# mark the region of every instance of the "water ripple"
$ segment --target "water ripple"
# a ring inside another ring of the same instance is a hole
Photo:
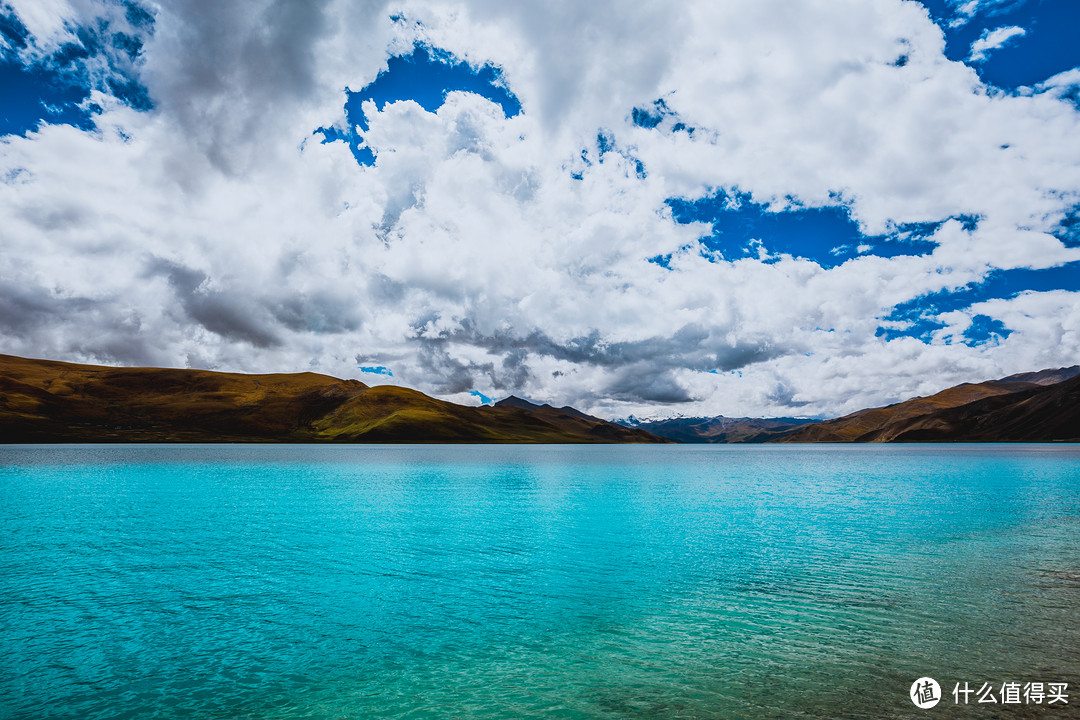
[[[0,718],[291,718],[434,717],[673,718],[922,717],[906,696],[912,679],[931,674],[949,691],[955,681],[1080,682],[1080,453],[1067,447],[659,447],[454,447],[148,446],[0,447]],[[1067,708],[1000,707],[980,710],[979,717],[1067,717]],[[940,717],[964,714],[943,702]]]

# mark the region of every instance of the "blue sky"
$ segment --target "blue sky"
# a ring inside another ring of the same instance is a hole
[[[89,26],[75,27],[65,40],[54,47],[42,48],[10,4],[0,4],[0,37],[4,40],[0,56],[0,82],[5,100],[0,118],[0,136],[10,134],[24,135],[44,124],[66,124],[85,130],[94,130],[93,116],[102,109],[89,98],[92,90],[102,90],[126,105],[145,112],[153,108],[146,89],[138,79],[134,66],[140,55],[145,37],[153,32],[153,16],[134,2],[116,3],[123,12],[112,20],[103,18]]]
[[[342,141],[347,142],[357,162],[363,165],[372,165],[375,157],[370,148],[363,146],[363,132],[369,128],[363,108],[364,102],[372,102],[379,111],[389,103],[403,101],[413,101],[429,112],[435,112],[442,106],[448,92],[469,92],[488,99],[500,105],[506,117],[513,117],[521,112],[520,103],[506,86],[498,69],[488,64],[476,68],[444,51],[416,43],[411,53],[392,56],[387,60],[387,68],[379,73],[375,80],[357,91],[346,89],[344,109],[346,129],[322,128],[318,130],[325,142]]]
[[[780,14],[776,1],[566,8],[529,3],[493,11],[463,2],[378,3],[353,11],[258,0],[207,10],[145,2],[35,3],[0,2],[0,171],[8,187],[0,211],[8,233],[1,269],[3,352],[83,361],[272,370],[309,369],[408,385],[467,404],[521,393],[609,416],[833,414],[988,377],[1071,362],[1080,347],[1080,235],[1080,50],[1072,37],[1080,7],[1064,0],[885,0],[875,3],[811,1]]]
[[[1035,85],[1052,76],[1077,67],[1076,29],[1080,21],[1080,7],[1069,0],[1039,0],[991,2],[978,3],[970,20],[960,10],[966,3],[950,0],[924,0],[923,4],[929,9],[933,18],[945,31],[947,57],[958,62],[969,61],[972,44],[989,31],[1004,27],[1020,27],[1024,32],[988,54],[985,60],[970,63],[984,81],[997,87],[1009,90]]]
[[[5,101],[0,119],[0,134],[22,134],[35,129],[42,123],[55,124],[66,124],[85,130],[93,129],[92,109],[81,107],[88,98],[88,91],[81,84],[71,83],[64,77],[47,69],[27,67],[17,62],[6,60],[0,64],[0,85],[3,89]]]

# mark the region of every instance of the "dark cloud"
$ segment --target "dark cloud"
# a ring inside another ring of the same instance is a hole
[[[0,281],[0,331],[7,340],[21,341],[33,356],[41,355],[35,348],[45,347],[54,338],[56,329],[66,329],[73,318],[78,320],[82,333],[62,332],[59,350],[68,357],[79,356],[100,362],[130,365],[146,365],[163,364],[167,362],[152,338],[142,332],[142,322],[137,312],[118,303],[112,297],[97,299],[80,296],[64,296],[40,287]]]
[[[64,297],[35,286],[26,286],[22,284],[8,281],[0,281],[0,329],[7,335],[22,337],[49,326],[61,324],[65,318],[84,313],[96,306],[95,300],[83,297]]]
[[[25,220],[43,231],[52,232],[67,230],[83,225],[91,224],[95,219],[92,213],[85,208],[74,204],[60,201],[44,205],[29,205],[20,209],[20,216]]]
[[[210,289],[206,272],[156,257],[146,261],[144,275],[165,277],[186,315],[206,329],[228,339],[241,340],[261,348],[276,347],[282,344],[279,329],[320,334],[334,334],[358,330],[362,326],[359,311],[354,301],[329,289],[308,293],[285,290],[282,297],[261,298],[240,290]]]
[[[673,373],[678,369],[729,371],[784,354],[784,350],[762,342],[732,344],[713,330],[694,324],[683,326],[668,336],[635,341],[608,342],[597,331],[559,343],[538,329],[521,338],[510,330],[489,334],[481,333],[472,321],[465,319],[457,328],[432,337],[422,334],[421,329],[436,318],[430,315],[414,322],[424,368],[436,381],[445,392],[461,392],[475,387],[475,375],[484,374],[496,390],[519,391],[532,378],[527,361],[531,355],[544,356],[579,364],[598,366],[612,371],[613,380],[595,396],[631,402],[676,403],[698,400],[679,384]],[[500,371],[491,363],[480,365],[459,362],[451,357],[450,348],[453,343],[477,347],[502,357]]]
[[[307,99],[322,89],[316,74],[318,60],[317,43],[336,26],[325,16],[330,0],[266,0],[246,3],[220,2],[216,0],[188,0],[167,7],[177,20],[168,24],[176,33],[165,40],[168,53],[154,69],[154,96],[203,150],[212,164],[220,170],[233,174],[243,172],[254,158],[272,149],[255,140],[290,114],[292,106]],[[385,3],[372,1],[358,4],[349,11],[374,18]]]
[[[598,398],[609,399],[632,402],[648,402],[664,404],[674,404],[692,402],[699,399],[691,395],[675,378],[671,370],[663,370],[657,373],[654,365],[643,365],[624,368],[615,373],[613,381],[608,384],[602,393],[597,393]]]
[[[368,277],[367,289],[368,295],[372,302],[379,305],[392,305],[399,304],[404,300],[409,287],[401,281],[394,280],[379,272],[373,272]]]
[[[111,325],[103,332],[92,337],[76,338],[69,341],[65,350],[69,356],[89,357],[100,363],[133,366],[165,366],[174,364],[171,358],[161,352],[153,336],[140,334],[137,319],[133,318],[127,322],[121,321]]]
[[[609,342],[597,331],[559,343],[543,332],[536,329],[526,336],[517,336],[511,329],[485,335],[478,330],[472,321],[465,318],[457,329],[431,337],[418,334],[415,339],[423,344],[459,343],[483,348],[491,352],[503,354],[518,351],[556,358],[570,362],[605,367],[621,367],[637,363],[665,361],[667,365],[703,371],[735,369],[783,354],[768,344],[760,341],[731,344],[725,337],[718,337],[718,331],[695,324],[685,325],[667,337],[653,337],[644,340]],[[414,323],[414,328],[423,328],[433,317]]]
[[[524,387],[530,378],[530,369],[527,363],[528,353],[525,349],[515,349],[507,353],[502,360],[502,366],[505,379],[503,385],[510,388],[517,389]]]
[[[320,334],[348,332],[357,330],[362,326],[355,302],[327,291],[308,294],[304,293],[292,295],[277,302],[271,309],[274,318],[290,330],[301,332],[312,332]]]
[[[231,296],[224,293],[212,292],[210,293],[197,293],[181,300],[187,313],[205,328],[227,339],[245,341],[257,347],[264,348],[279,346],[282,342],[272,329],[268,328],[254,316],[258,311],[247,298],[240,296]]]
[[[463,362],[453,357],[439,344],[432,343],[421,346],[418,358],[421,365],[427,374],[427,379],[431,387],[438,392],[449,393],[463,393],[476,388],[476,376],[487,376],[494,383],[496,378],[493,363],[479,364]]]
[[[451,393],[467,392],[482,384],[488,385],[495,390],[510,393],[519,391],[530,380],[530,370],[526,362],[529,353],[523,350],[512,350],[506,353],[498,365],[494,362],[477,363],[463,361],[453,356],[444,342],[421,343],[418,359],[425,373],[425,380],[431,388],[438,392]]]
[[[147,275],[165,275],[186,314],[205,328],[227,339],[243,341],[260,348],[278,347],[282,342],[268,322],[266,311],[252,298],[246,295],[206,288],[207,274],[155,257],[147,266]]]
[[[812,404],[806,401],[795,401],[793,398],[797,391],[788,384],[784,382],[778,382],[773,389],[767,396],[770,401],[779,406],[793,409],[805,407]]]

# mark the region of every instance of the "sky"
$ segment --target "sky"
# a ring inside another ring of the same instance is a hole
[[[727,415],[829,417],[970,382],[1080,362],[1080,46],[1073,41],[1080,5],[1071,0],[740,0],[671,3],[435,1],[0,0],[0,353],[77,362],[261,372],[314,371],[375,384],[399,384],[470,406],[513,394],[610,418]]]

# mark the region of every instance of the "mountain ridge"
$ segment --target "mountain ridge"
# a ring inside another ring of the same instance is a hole
[[[161,442],[566,443],[681,442],[685,443],[840,442],[1026,442],[1080,441],[1080,365],[1018,374],[978,383],[963,383],[933,394],[821,421],[792,418],[672,418],[639,422],[609,422],[567,406],[558,408],[512,395],[489,406],[469,407],[443,401],[408,388],[388,385],[374,386],[311,372],[250,374],[183,369],[94,366],[0,355],[0,442]]]
[[[644,429],[652,433],[681,443],[920,442],[1066,441],[1080,437],[1080,428],[1069,429],[1067,400],[1069,388],[1061,385],[1080,375],[1080,364],[1068,367],[1013,374],[996,380],[959,384],[925,397],[919,396],[885,406],[865,408],[841,417],[822,420],[787,418],[678,417],[642,420],[633,417],[614,421],[625,426]],[[1054,404],[1056,417],[1027,417],[1024,408],[1034,412],[1048,404]],[[1066,396],[1055,401],[1056,393]]]
[[[357,380],[344,380],[312,372],[259,374],[227,373],[203,370],[96,366],[0,355],[0,442],[222,442],[525,443],[656,443],[669,441],[639,430],[625,428],[582,414],[552,408],[470,407],[439,400],[412,389],[395,386],[369,386]]]
[[[715,417],[682,417],[629,423],[629,419],[615,422],[630,427],[643,429],[653,434],[683,443],[763,443],[816,420],[791,418],[730,418],[723,416]]]
[[[1074,441],[1080,438],[1080,365],[1015,374],[996,380],[960,384],[926,397],[917,397],[887,406],[864,409],[839,418],[823,421],[794,430],[776,438],[774,442],[1021,442]]]

